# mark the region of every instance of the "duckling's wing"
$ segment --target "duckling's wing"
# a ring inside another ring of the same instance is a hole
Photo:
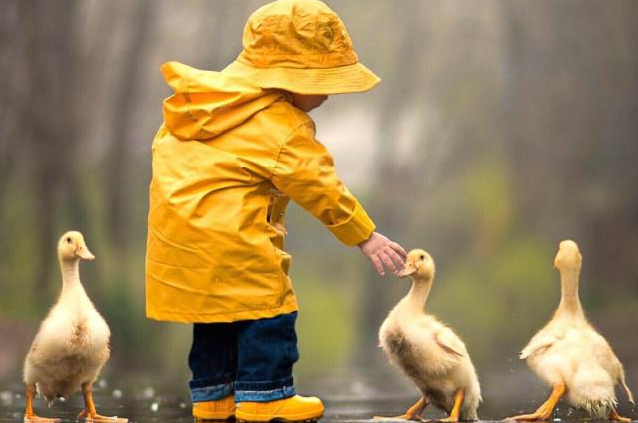
[[[564,337],[564,332],[559,330],[549,330],[545,329],[540,331],[533,337],[525,348],[521,352],[519,356],[520,359],[525,359],[530,356],[538,352],[540,352],[550,347],[555,343]]]
[[[447,352],[451,354],[455,355],[459,357],[463,357],[466,350],[464,345],[460,339],[455,335],[453,331],[448,328],[444,328],[444,329],[435,334],[435,339],[440,347]]]

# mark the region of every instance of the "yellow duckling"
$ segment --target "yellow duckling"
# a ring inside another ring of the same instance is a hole
[[[25,423],[51,423],[61,421],[56,418],[45,418],[35,415],[33,409],[33,398],[37,391],[50,404],[57,398],[66,398],[81,389],[85,400],[85,408],[77,418],[86,417],[87,421],[113,421],[124,422],[128,420],[115,417],[105,417],[97,414],[92,396],[92,386],[110,355],[109,340],[111,331],[86,294],[79,277],[79,259],[92,260],[96,257],[88,249],[81,233],[74,231],[66,232],[60,239],[57,248],[62,273],[63,285],[60,297],[42,323],[25,360],[24,371],[24,381],[26,385],[26,407],[24,419]]]
[[[627,422],[631,419],[619,416],[615,408],[617,403],[613,386],[620,384],[633,405],[633,397],[625,382],[623,367],[607,342],[587,321],[579,300],[578,287],[582,258],[577,244],[569,239],[561,242],[553,264],[560,271],[561,287],[561,300],[552,320],[534,336],[520,354],[520,359],[526,359],[529,366],[540,378],[553,387],[552,396],[533,413],[511,417],[518,421],[546,420],[550,417],[559,399],[565,396],[572,406],[583,409],[594,419],[606,419]]]
[[[412,285],[408,294],[392,309],[380,328],[379,337],[381,346],[391,362],[402,370],[415,384],[423,396],[402,415],[396,417],[412,420],[424,420],[419,416],[430,403],[449,414],[448,418],[439,420],[445,422],[470,421],[478,420],[477,409],[481,400],[480,386],[476,372],[464,344],[453,331],[435,317],[424,312],[424,306],[432,286],[435,270],[435,265],[430,255],[424,250],[416,249],[409,252],[404,269],[398,276],[403,277],[411,277]]]

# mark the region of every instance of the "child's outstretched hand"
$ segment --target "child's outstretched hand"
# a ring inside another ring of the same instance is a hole
[[[390,240],[381,233],[373,232],[369,239],[357,245],[361,251],[372,263],[379,275],[385,275],[384,266],[396,274],[403,268],[407,254],[405,250],[397,243]]]

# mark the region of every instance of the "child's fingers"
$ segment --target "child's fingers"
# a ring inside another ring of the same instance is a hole
[[[403,268],[405,261],[405,259],[403,258],[396,252],[390,248],[387,249],[387,254],[391,257],[397,268]]]
[[[404,259],[402,262],[404,262],[407,255],[407,253],[398,243],[394,242],[390,242],[390,247],[396,252]]]
[[[382,262],[385,264],[386,268],[387,268],[395,274],[398,272],[397,268],[392,260],[388,254],[384,252],[382,252],[381,254],[380,252]]]
[[[377,256],[378,255],[370,255],[369,258],[376,270],[379,275],[383,276],[384,274],[384,270],[380,260]]]

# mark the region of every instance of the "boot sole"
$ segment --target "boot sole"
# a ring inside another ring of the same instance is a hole
[[[316,422],[322,418],[323,414],[322,415],[310,417],[292,418],[275,417],[263,416],[257,416],[250,418],[240,418],[236,417],[236,423],[262,423],[271,422],[294,423],[311,423]]]
[[[312,423],[316,422],[324,416],[319,417],[306,419],[293,419],[277,418],[273,418],[269,420],[255,420],[237,419],[236,422],[239,423],[262,423],[271,422],[294,423]]]
[[[235,416],[234,415],[230,415],[225,417],[219,416],[209,416],[205,417],[201,416],[193,416],[196,422],[226,422],[235,420]]]

